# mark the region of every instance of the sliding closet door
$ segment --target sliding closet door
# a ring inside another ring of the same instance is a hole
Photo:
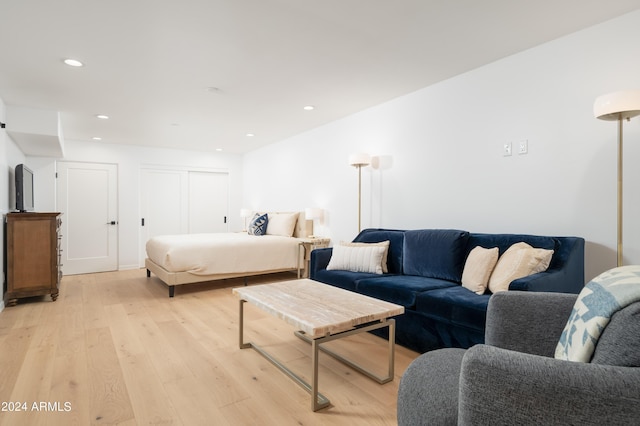
[[[224,173],[206,172],[189,172],[189,233],[203,233],[228,232],[228,174]]]
[[[140,260],[143,267],[146,256],[146,242],[151,238],[158,235],[213,232],[227,232],[228,200],[228,173],[216,172],[166,169],[141,169],[140,202]]]

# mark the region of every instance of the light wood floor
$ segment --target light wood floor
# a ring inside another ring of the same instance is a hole
[[[320,355],[320,390],[333,402],[330,407],[315,413],[310,410],[310,395],[252,349],[238,349],[238,300],[231,292],[231,287],[244,285],[242,279],[177,287],[175,298],[169,298],[167,287],[155,277],[146,278],[145,269],[63,277],[59,299],[52,303],[50,297],[21,300],[17,306],[5,308],[0,317],[0,425],[174,424],[179,425],[396,425],[396,399],[399,380],[406,367],[419,354],[396,345],[395,380],[382,386],[325,355]],[[245,310],[245,338],[260,344],[308,381],[310,374],[310,346],[294,336],[289,325],[247,304]],[[385,342],[368,333],[329,343],[335,349],[383,372],[387,364]],[[276,280],[294,279],[290,273],[250,278],[249,285]],[[17,402],[23,408],[28,411],[15,411]]]

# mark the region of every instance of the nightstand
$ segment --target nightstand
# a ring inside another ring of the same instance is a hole
[[[329,247],[330,238],[320,237],[309,237],[305,238],[301,238],[299,243],[300,249],[298,252],[298,278],[308,277],[309,273],[309,267],[310,255],[313,250],[320,248],[325,248]],[[301,260],[304,262],[301,268]]]

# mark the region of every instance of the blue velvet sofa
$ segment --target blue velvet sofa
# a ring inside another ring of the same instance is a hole
[[[578,294],[584,285],[584,239],[577,237],[553,237],[511,234],[485,234],[456,230],[429,229],[415,230],[365,229],[353,241],[368,243],[390,241],[387,263],[389,273],[379,274],[326,269],[332,254],[332,248],[316,249],[311,253],[310,266],[310,279],[405,306],[405,314],[396,317],[396,342],[415,351],[424,352],[439,348],[448,347],[468,348],[484,341],[486,312],[491,293],[479,295],[460,285],[466,259],[472,249],[478,245],[487,248],[498,247],[500,255],[514,243],[525,242],[533,247],[554,250],[550,265],[546,271],[512,281],[508,290],[573,293]]]

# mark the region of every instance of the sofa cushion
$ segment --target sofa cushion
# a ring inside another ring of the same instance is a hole
[[[416,311],[425,315],[443,322],[482,331],[485,329],[486,317],[486,312],[490,297],[490,295],[478,295],[461,286],[458,285],[446,288],[436,289],[418,294],[416,298]]]
[[[405,232],[403,262],[403,274],[442,279],[460,283],[467,252],[467,241],[469,236],[469,232],[458,230],[414,230]]]
[[[380,277],[380,275],[369,273],[357,272],[342,270],[330,270],[322,269],[315,272],[314,276],[314,280],[351,291],[356,291],[356,282],[360,279],[374,277]]]
[[[424,291],[460,285],[453,282],[439,279],[407,275],[397,275],[393,276],[385,275],[372,278],[362,278],[357,281],[356,285],[356,289],[359,293],[390,302],[402,305],[409,309],[415,306],[416,295]]]
[[[387,263],[388,273],[397,274],[402,273],[402,265],[404,238],[405,231],[398,230],[378,229],[369,228],[361,231],[352,242],[357,242],[370,243],[386,241],[390,241],[387,258]]]
[[[558,242],[556,238],[545,236],[539,236],[523,234],[496,234],[470,233],[467,246],[467,251],[469,252],[477,246],[490,247],[498,247],[500,256],[511,246],[519,242],[525,242],[533,247],[556,251]]]

